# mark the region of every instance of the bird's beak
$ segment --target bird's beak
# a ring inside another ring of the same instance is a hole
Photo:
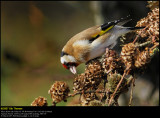
[[[72,66],[68,69],[74,74],[78,73],[76,71],[76,67],[74,66]]]

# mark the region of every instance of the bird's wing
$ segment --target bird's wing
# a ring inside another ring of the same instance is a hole
[[[88,38],[90,43],[91,43],[95,40],[102,35],[106,33],[116,25],[120,25],[121,26],[125,24],[131,20],[133,19],[128,19],[128,17],[124,18],[119,19],[121,20],[117,20],[110,22],[105,23],[97,27],[95,27],[89,28],[93,31],[90,33],[93,33],[89,36],[92,36]]]
[[[130,18],[128,21],[128,17],[124,18],[119,19],[121,20],[117,20],[105,23],[101,25],[97,25],[89,28],[85,30],[84,30],[73,37],[72,37],[71,41],[76,42],[78,40],[79,43],[81,41],[84,42],[84,40],[89,40],[89,43],[91,43],[95,40],[99,38],[101,36],[106,33],[110,30],[116,25],[123,25],[129,21],[131,20]]]

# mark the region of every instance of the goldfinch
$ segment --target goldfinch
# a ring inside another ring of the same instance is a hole
[[[116,44],[117,42],[118,37],[129,32],[135,30],[143,28],[141,27],[125,27],[121,25],[123,25],[132,19],[125,18],[121,18],[120,20],[116,20],[111,22],[105,23],[104,24],[91,27],[77,34],[70,39],[63,48],[61,54],[61,56],[60,60],[64,68],[68,69],[74,74],[76,74],[76,68],[79,64],[88,62],[89,61],[95,58],[102,56],[105,52],[106,48],[112,49]]]

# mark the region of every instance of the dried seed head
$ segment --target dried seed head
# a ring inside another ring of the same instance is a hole
[[[155,36],[155,40],[159,41],[159,8],[155,8],[150,12],[148,13],[147,17],[143,18],[139,21],[137,23],[136,27],[140,27],[147,26],[144,31],[142,28],[142,30],[138,30],[136,31],[138,35],[139,35],[143,38],[144,37],[149,37],[148,40],[149,40],[153,39],[151,37]]]
[[[147,1],[148,3],[147,7],[149,7],[152,11],[154,8],[158,8],[159,6],[159,1]]]
[[[106,73],[113,72],[116,70],[116,71],[121,70],[122,70],[122,66],[123,68],[121,61],[120,61],[117,53],[113,50],[106,49],[106,52],[103,58],[102,63],[102,67],[104,68],[104,72]]]
[[[133,60],[136,53],[136,45],[133,43],[129,43],[125,45],[122,47],[121,55],[122,61],[125,65],[127,67],[125,68],[131,69],[131,68],[133,64]]]
[[[73,86],[73,91],[75,92],[85,90],[87,89],[87,86],[89,82],[86,82],[85,75],[85,74],[83,73],[79,75],[74,79]]]
[[[91,93],[89,89],[88,91],[87,89],[88,93],[84,93],[82,94],[83,100],[84,101],[86,102],[84,102],[87,106],[89,102],[92,101],[97,98],[96,94],[92,92]],[[86,92],[86,91],[85,90],[85,92]]]
[[[46,98],[39,96],[40,97],[36,98],[35,99],[31,104],[31,106],[47,106],[48,105],[47,100]]]
[[[94,60],[89,63],[88,64],[85,69],[85,75],[89,82],[93,84],[91,85],[95,87],[96,90],[96,88],[100,83],[103,78],[104,80],[105,75],[101,64],[100,61],[96,60]]]
[[[144,51],[138,53],[135,60],[135,67],[140,68],[144,66],[145,64],[149,63],[150,59],[151,59],[150,55],[150,51],[147,47]]]
[[[84,106],[88,106],[90,102],[96,99],[97,99],[97,97],[95,93],[94,93],[92,89],[88,89],[88,90],[82,93],[81,98],[81,105]]]
[[[52,95],[51,96],[51,97],[54,103],[55,102],[59,102],[63,100],[65,101],[68,96],[68,94],[70,91],[68,85],[64,82],[60,81],[56,81],[51,87],[49,91],[47,92]]]
[[[87,65],[85,69],[85,72],[79,75],[75,78],[74,83],[73,81],[74,86],[73,88],[74,92],[78,91],[87,90],[88,88],[97,89],[97,88],[101,81],[105,76],[101,63],[97,60],[93,60],[91,61],[87,64]]]

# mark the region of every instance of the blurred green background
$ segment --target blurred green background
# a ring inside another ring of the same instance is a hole
[[[52,1],[20,1],[16,2],[6,1],[1,1],[1,106],[30,106],[31,102],[36,98],[40,96],[46,97],[49,105],[51,105],[51,98],[48,92],[52,84],[56,81],[65,81],[70,87],[72,89],[74,77],[75,77],[72,73],[67,70],[63,68],[60,62],[60,54],[62,49],[65,44],[72,36],[81,31],[96,24],[101,24],[107,21],[118,19],[122,17],[125,17],[130,14],[133,20],[133,22],[129,25],[134,26],[138,20],[146,16],[150,8],[146,8],[147,3],[146,1],[134,2],[125,1],[121,2],[111,1]],[[157,84],[157,77],[159,77],[159,70],[156,74],[149,70],[151,76],[154,82],[150,81],[150,79],[146,80],[146,76],[136,80],[135,95],[135,105],[159,105],[159,84]],[[63,102],[56,104],[60,106],[71,105],[73,100],[75,103],[77,98],[70,98],[67,103]],[[121,104],[125,105],[128,99],[127,94],[121,97]],[[78,68],[78,73],[82,73],[84,70],[84,64],[81,64]],[[152,70],[155,66],[153,62],[151,69]],[[142,99],[142,92],[144,94],[144,98]],[[158,56],[154,59],[159,63],[157,60]],[[141,93],[137,93],[142,89],[143,89]],[[150,86],[150,88],[146,88]]]

